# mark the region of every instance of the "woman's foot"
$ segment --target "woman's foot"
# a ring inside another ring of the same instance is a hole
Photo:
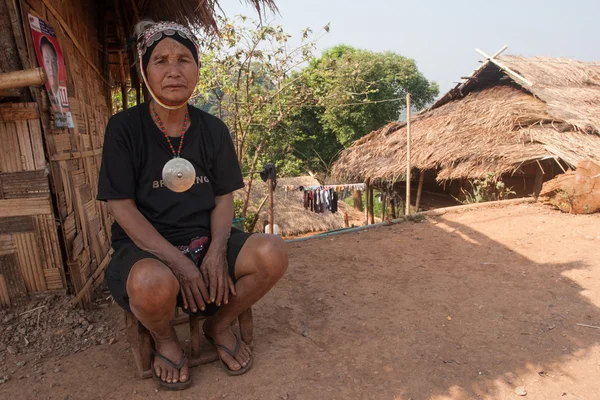
[[[157,376],[163,381],[169,383],[187,382],[189,379],[189,369],[187,359],[179,370],[174,367],[159,357],[154,357],[153,365]],[[159,338],[154,335],[155,349],[156,352],[176,365],[180,363],[184,354],[174,329],[172,328],[169,336],[165,338]]]
[[[236,349],[237,339],[233,333],[230,324],[225,324],[219,323],[212,317],[206,319],[203,325],[203,331],[206,336],[211,339],[214,343],[232,350]],[[217,349],[220,359],[227,365],[230,370],[234,371],[238,371],[247,366],[251,360],[252,352],[250,348],[242,341],[240,341],[240,348],[235,358],[217,345]]]

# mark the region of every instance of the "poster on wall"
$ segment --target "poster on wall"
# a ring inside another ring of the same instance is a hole
[[[44,21],[30,14],[28,16],[32,34],[38,64],[43,67],[48,78],[45,85],[50,101],[52,114],[53,114],[56,128],[74,128],[73,118],[70,109],[66,86],[67,76],[63,55],[54,30]]]

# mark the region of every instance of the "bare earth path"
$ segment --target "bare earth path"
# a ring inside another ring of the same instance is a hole
[[[291,265],[281,284],[255,308],[255,361],[253,369],[243,377],[227,377],[217,363],[193,369],[194,387],[183,393],[156,392],[152,381],[135,379],[131,356],[123,336],[115,343],[96,346],[61,359],[45,358],[38,367],[44,374],[28,374],[29,362],[0,386],[0,399],[339,399],[516,399],[515,388],[525,386],[528,399],[597,399],[600,395],[600,330],[575,325],[579,323],[600,326],[600,216],[573,216],[560,214],[537,205],[522,205],[498,209],[483,209],[363,232],[291,244]],[[109,311],[118,334],[122,314],[113,306]],[[11,367],[26,356],[7,355],[4,362]]]

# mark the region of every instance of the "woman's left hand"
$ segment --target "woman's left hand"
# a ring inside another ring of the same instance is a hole
[[[212,252],[209,250],[202,262],[200,270],[204,278],[204,281],[207,282],[210,301],[218,306],[222,304],[228,304],[229,297],[230,293],[235,296],[236,295],[235,286],[228,272],[228,266],[226,258],[226,254],[219,252]]]

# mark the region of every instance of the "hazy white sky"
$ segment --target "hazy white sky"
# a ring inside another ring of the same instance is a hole
[[[478,0],[414,0],[410,1],[392,0],[276,0],[281,15],[268,17],[282,25],[287,32],[298,38],[300,30],[310,27],[316,30],[331,22],[331,32],[318,42],[318,49],[322,50],[340,44],[344,44],[375,51],[392,51],[416,60],[419,68],[427,78],[439,82],[441,94],[478,66],[481,58],[473,49],[478,48],[491,55],[505,44],[509,46],[505,54],[536,55],[573,58],[585,61],[600,61],[600,0],[507,0],[501,1]],[[243,14],[255,17],[253,10],[236,0],[222,1],[223,9],[228,16]]]

